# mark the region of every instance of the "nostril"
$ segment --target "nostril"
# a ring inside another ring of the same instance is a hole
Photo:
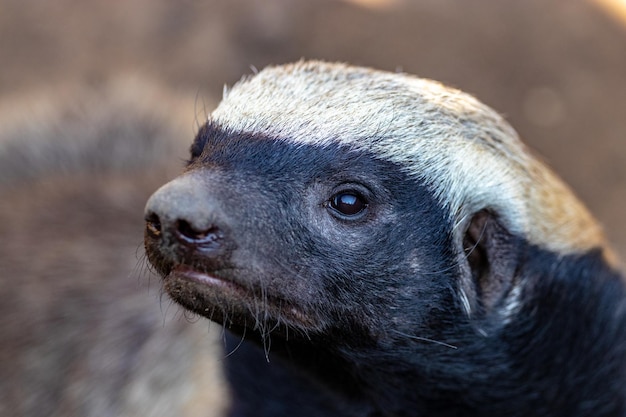
[[[219,228],[215,226],[211,226],[204,230],[198,230],[185,220],[178,220],[176,223],[176,230],[179,237],[192,243],[197,244],[209,244],[214,242],[223,237]]]
[[[153,237],[157,238],[161,236],[162,228],[160,220],[158,216],[154,213],[150,213],[145,217],[146,225],[146,229],[147,233]]]

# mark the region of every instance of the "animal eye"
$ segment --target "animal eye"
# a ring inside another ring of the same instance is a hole
[[[353,216],[357,215],[365,210],[367,206],[367,201],[359,194],[353,191],[336,193],[329,201],[329,206],[341,214],[347,216]]]

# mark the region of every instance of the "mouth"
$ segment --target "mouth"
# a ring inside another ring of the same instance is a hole
[[[212,290],[219,291],[220,293],[227,294],[237,295],[241,297],[246,296],[249,291],[245,289],[242,285],[235,283],[234,281],[225,279],[213,274],[197,271],[188,266],[180,265],[173,268],[169,274],[165,278],[166,281],[170,281],[185,282],[196,286],[204,292]]]
[[[241,326],[255,329],[261,323],[269,321],[272,326],[277,328],[283,325],[310,330],[317,327],[317,320],[298,307],[283,299],[269,294],[269,289],[256,288],[252,285],[245,285],[227,277],[222,273],[198,271],[187,265],[177,265],[164,278],[165,289],[173,299],[187,309],[222,324]]]

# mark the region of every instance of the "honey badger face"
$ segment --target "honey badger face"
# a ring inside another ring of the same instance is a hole
[[[511,310],[514,300],[512,272],[520,252],[511,236],[561,255],[584,252],[596,248],[608,254],[599,227],[561,182],[530,156],[511,128],[497,114],[468,95],[427,80],[334,64],[314,62],[267,69],[233,87],[195,139],[187,172],[157,192],[148,203],[146,245],[150,260],[165,277],[166,289],[181,304],[208,317],[246,327],[271,328],[281,323],[308,332],[341,325],[383,332],[395,329],[389,323],[405,323],[398,331],[415,333],[415,325],[434,317],[431,310],[452,311],[460,305],[468,315],[498,306]],[[404,311],[420,312],[408,320]]]
[[[364,334],[361,342],[380,338],[385,331],[413,332],[416,325],[426,327],[432,309],[454,304],[452,285],[456,255],[451,250],[451,225],[442,208],[423,184],[411,180],[396,163],[383,160],[374,154],[338,145],[294,144],[277,137],[234,131],[210,122],[201,129],[192,147],[192,158],[185,173],[156,192],[147,204],[146,248],[150,261],[165,278],[165,288],[173,298],[187,308],[229,326],[287,335],[291,338],[325,333]],[[404,312],[417,306],[423,314],[407,319]]]
[[[461,309],[468,316],[499,308],[510,316],[520,295],[513,278],[523,241],[560,255],[583,253],[595,248],[610,256],[596,222],[557,178],[530,156],[513,131],[497,114],[471,97],[431,81],[335,64],[312,62],[267,69],[231,89],[196,137],[186,172],[154,194],[147,205],[146,247],[150,262],[164,275],[166,291],[183,306],[217,321],[266,333],[269,329],[298,330],[305,334],[357,330],[379,339],[395,332],[437,338],[448,332],[441,323],[458,322]]]
[[[239,368],[229,373],[237,404],[251,407],[249,412],[235,410],[233,415],[304,415],[300,396],[312,392],[305,407],[316,415],[332,415],[318,406],[342,399],[340,416],[353,405],[354,415],[590,415],[622,415],[626,405],[626,342],[626,289],[613,267],[614,259],[595,220],[553,173],[531,156],[509,125],[494,112],[466,94],[427,80],[336,64],[305,62],[267,69],[233,87],[197,135],[185,173],[156,192],[147,203],[145,244],[150,262],[163,275],[166,292],[180,304],[268,347],[279,361],[268,368],[258,368],[259,359],[245,353],[258,347],[241,341]],[[257,412],[255,405],[269,403],[283,406],[283,412]],[[276,387],[292,388],[284,396]]]

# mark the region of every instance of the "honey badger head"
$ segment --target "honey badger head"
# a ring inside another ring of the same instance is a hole
[[[429,80],[336,64],[305,62],[266,69],[232,87],[194,140],[186,172],[154,193],[146,207],[146,246],[149,260],[164,277],[165,288],[172,298],[189,309],[239,331],[292,340],[322,338],[328,349],[362,346],[431,345],[428,339],[458,346],[472,332],[484,333],[514,320],[524,295],[523,271],[532,248],[559,258],[596,252],[601,262],[612,258],[597,224],[565,186],[527,151],[510,126],[499,115],[470,96]]]

